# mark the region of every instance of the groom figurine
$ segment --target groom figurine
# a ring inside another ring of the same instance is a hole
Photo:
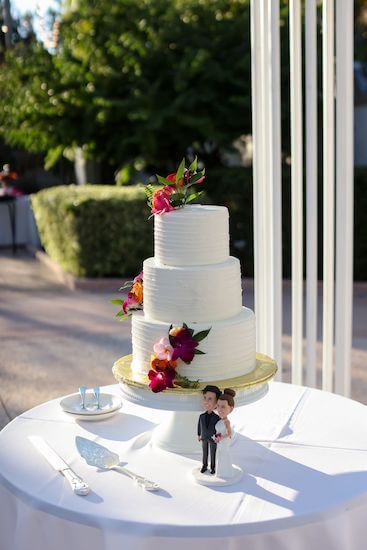
[[[216,442],[211,438],[215,433],[215,425],[219,420],[219,416],[214,411],[217,405],[217,401],[222,392],[217,386],[208,385],[202,390],[203,396],[203,404],[206,411],[200,415],[198,423],[198,440],[202,442],[203,456],[203,464],[201,469],[201,473],[206,472],[208,467],[208,453],[210,447],[210,454],[211,474],[215,474]]]

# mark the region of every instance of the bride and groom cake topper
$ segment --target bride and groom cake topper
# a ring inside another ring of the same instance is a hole
[[[234,398],[236,394],[234,390],[227,388],[222,391],[216,386],[212,385],[208,385],[202,390],[203,396],[203,404],[205,411],[199,416],[198,425],[198,439],[202,444],[202,465],[200,472],[196,472],[195,478],[199,483],[208,484],[228,484],[236,482],[242,476],[242,471],[232,464],[230,452],[230,446],[232,435],[232,429],[228,416],[233,410],[235,405]],[[209,456],[210,456],[210,474],[215,475],[211,482],[207,476]]]

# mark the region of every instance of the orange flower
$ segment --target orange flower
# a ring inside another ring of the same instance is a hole
[[[177,336],[184,330],[183,327],[174,327],[169,331],[169,335],[173,337],[175,337]]]
[[[151,367],[154,371],[159,372],[161,372],[165,370],[170,367],[172,368],[176,368],[178,362],[174,361],[165,359],[161,360],[157,358],[156,354],[152,354],[154,355],[151,355]]]
[[[138,303],[141,304],[143,303],[143,286],[142,282],[138,281],[133,284],[133,285],[130,292],[135,298]]]

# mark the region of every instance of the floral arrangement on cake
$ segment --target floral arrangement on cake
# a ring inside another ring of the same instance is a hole
[[[165,177],[157,175],[158,182],[164,185],[158,189],[152,185],[146,185],[147,202],[151,209],[152,215],[160,215],[177,209],[194,200],[204,193],[199,191],[191,186],[202,184],[205,179],[205,169],[198,171],[198,163],[197,156],[187,169],[185,159],[185,157],[181,162],[176,172],[172,173]]]
[[[121,320],[124,320],[131,316],[134,311],[143,310],[143,270],[132,281],[128,281],[118,290],[125,290],[129,287],[129,291],[126,300],[116,299],[111,300],[111,303],[115,304],[120,306],[121,308],[115,316]]]
[[[160,392],[168,388],[173,388],[177,386],[194,388],[198,386],[198,381],[191,381],[187,378],[179,374],[176,369],[181,363],[190,364],[196,355],[202,355],[206,353],[198,349],[199,342],[203,340],[209,333],[211,328],[195,333],[193,329],[189,328],[185,322],[181,327],[171,325],[169,329],[168,336],[160,339],[153,347],[154,352],[151,356],[151,368],[148,373],[148,377],[150,381],[149,386],[154,393]]]

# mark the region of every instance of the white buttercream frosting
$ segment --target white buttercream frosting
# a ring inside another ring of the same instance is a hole
[[[238,314],[241,310],[242,302],[240,264],[238,258],[230,257],[225,261],[217,264],[197,266],[169,266],[158,263],[153,257],[144,261],[143,267],[144,275],[144,310],[146,318],[178,324],[184,322],[209,322],[228,318]]]
[[[154,217],[154,227],[155,257],[157,261],[163,264],[175,266],[189,266],[222,263],[229,257],[229,220],[228,209],[222,206],[188,205],[183,208]]]
[[[196,355],[189,366],[180,361],[179,373],[193,380],[198,379],[204,381],[221,380],[242,375],[252,371],[255,367],[256,362],[255,339],[255,316],[251,310],[243,307],[238,315],[222,321],[202,323],[188,323],[189,327],[194,329],[195,333],[206,329],[211,328],[207,337],[200,342],[199,348],[206,355]],[[150,368],[150,361],[154,344],[168,335],[170,323],[146,319],[143,312],[135,312],[132,317],[133,371],[146,374]]]

